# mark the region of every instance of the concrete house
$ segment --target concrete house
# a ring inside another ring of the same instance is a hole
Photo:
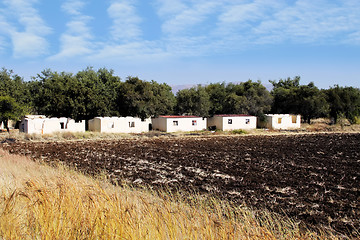
[[[249,115],[241,114],[225,114],[221,115],[215,115],[212,117],[208,119],[207,127],[214,128],[224,131],[226,131],[240,129],[248,130],[251,129],[256,129],[257,123],[257,117]]]
[[[114,133],[135,133],[148,132],[151,127],[151,120],[150,118],[142,120],[142,119],[135,117],[96,117],[93,119],[89,120],[89,131],[99,132]]]
[[[262,128],[275,129],[293,129],[300,128],[301,126],[301,116],[299,115],[285,114],[265,114],[265,121],[260,121],[262,120],[258,119],[258,127]]]
[[[196,116],[160,116],[152,119],[152,126],[154,130],[158,130],[168,132],[192,131],[199,131],[203,130],[207,128],[207,119],[202,117]]]
[[[85,132],[85,122],[84,120],[80,122],[76,122],[72,119],[63,117],[59,118],[48,118],[43,115],[26,115],[22,120],[19,127],[19,131],[31,134],[33,133],[40,134],[50,134],[56,132]]]

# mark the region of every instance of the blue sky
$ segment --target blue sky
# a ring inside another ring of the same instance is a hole
[[[0,67],[11,69],[26,80],[48,68],[54,71],[63,71],[75,73],[91,65],[96,69],[103,67],[111,69],[124,80],[128,76],[136,76],[149,81],[165,82],[171,85],[196,84],[204,84],[216,82],[237,82],[249,80],[261,80],[265,85],[270,80],[297,76],[301,76],[303,85],[313,81],[320,89],[335,85],[360,87],[360,0],[182,0],[62,0],[0,0]]]

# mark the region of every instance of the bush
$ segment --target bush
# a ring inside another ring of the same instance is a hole
[[[241,129],[235,129],[237,130],[232,130],[232,133],[235,134],[247,134],[247,132],[245,130]]]

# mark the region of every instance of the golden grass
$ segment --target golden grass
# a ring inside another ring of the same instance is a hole
[[[300,230],[298,225],[292,221],[267,212],[259,214],[245,207],[232,207],[229,203],[215,199],[200,197],[195,194],[187,197],[187,201],[181,200],[181,195],[165,193],[156,194],[147,190],[138,190],[127,187],[114,186],[108,183],[102,178],[90,178],[60,165],[55,168],[34,162],[24,157],[11,155],[0,149],[0,239],[150,239],[328,239],[334,239],[335,236],[323,233],[319,234],[306,230]]]

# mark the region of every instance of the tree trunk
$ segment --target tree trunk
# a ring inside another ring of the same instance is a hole
[[[4,121],[4,126],[6,129],[9,134],[10,132],[8,125],[8,119],[7,119],[5,120]]]

